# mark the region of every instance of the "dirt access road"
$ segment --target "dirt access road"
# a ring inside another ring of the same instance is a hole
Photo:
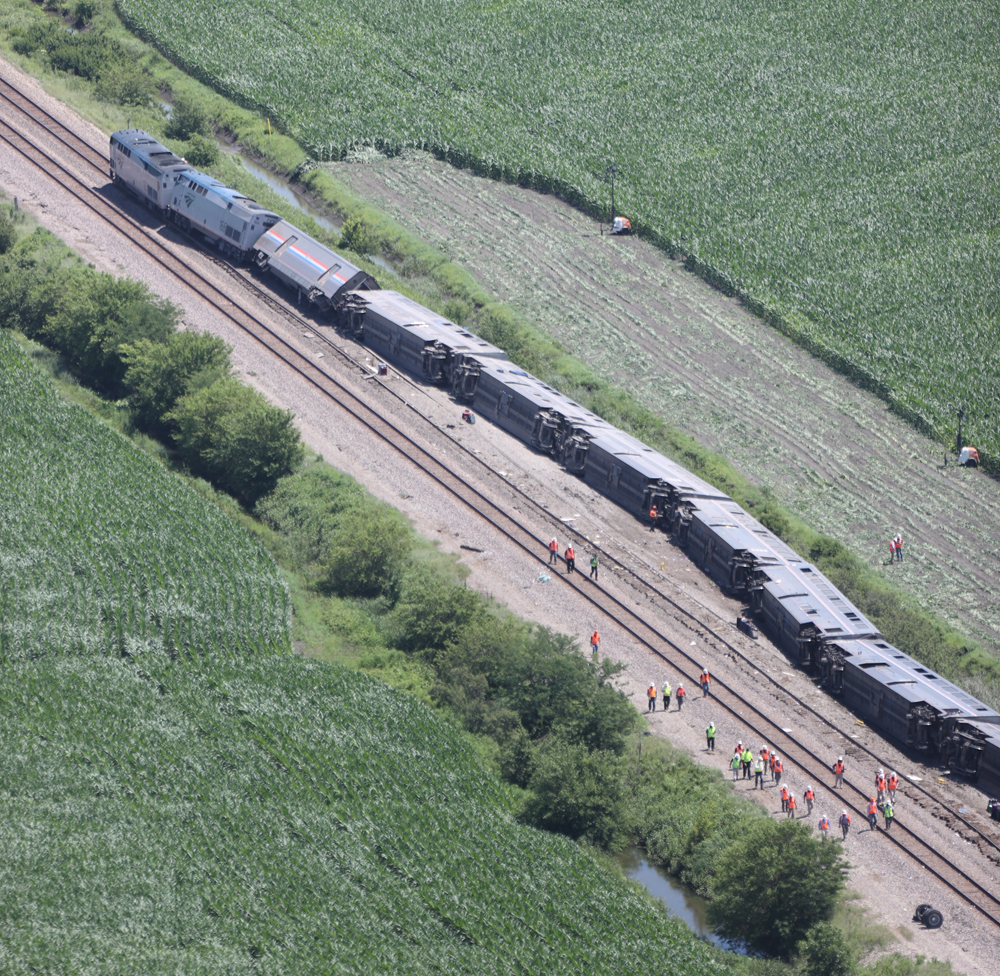
[[[709,287],[651,245],[639,240],[601,237],[596,222],[553,197],[476,177],[416,151],[391,160],[372,153],[328,167],[337,177],[467,268],[499,299],[515,307],[605,377],[626,388],[667,421],[723,455],[755,481],[769,486],[788,508],[895,577],[904,590],[1000,654],[1000,484],[977,472],[943,465],[943,447],[918,434],[874,396],[863,391],[751,315],[736,301]],[[905,562],[888,566],[888,540],[898,531],[903,533]]]

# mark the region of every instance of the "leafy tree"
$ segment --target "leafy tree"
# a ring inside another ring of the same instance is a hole
[[[144,338],[132,344],[122,344],[119,353],[127,369],[122,382],[131,395],[138,423],[143,429],[154,430],[162,427],[162,419],[184,394],[208,385],[229,373],[231,348],[222,339],[207,333],[173,332],[164,343]]]
[[[98,99],[114,104],[143,106],[148,104],[154,90],[154,83],[152,77],[135,63],[128,62],[119,66],[118,70],[103,72],[95,88],[95,94]]]
[[[81,271],[67,262],[71,253],[43,228],[37,228],[33,233],[13,246],[0,264],[0,319],[6,327],[18,329],[31,338],[40,339],[46,322],[53,314],[66,293],[72,289],[70,283]]]
[[[348,510],[339,522],[330,543],[330,553],[326,561],[320,586],[327,591],[342,596],[372,597],[381,595],[396,596],[404,564],[412,545],[412,531],[404,515],[389,505],[375,503]]]
[[[127,393],[124,382],[127,366],[121,355],[121,347],[145,339],[163,343],[173,334],[180,311],[169,302],[153,295],[144,283],[87,270],[74,280],[74,287],[67,290],[42,331],[43,340],[58,348],[66,357],[77,376],[104,396],[117,400]]]
[[[838,845],[821,842],[811,836],[809,828],[797,822],[761,819],[748,825],[745,833],[727,848],[718,859],[712,886],[713,899],[709,904],[709,919],[724,936],[746,942],[760,952],[789,958],[814,924],[829,920],[844,884],[847,864]]]
[[[814,926],[800,945],[799,950],[805,961],[804,976],[852,976],[856,969],[854,959],[841,930],[826,921]]]
[[[584,838],[598,845],[613,849],[623,841],[623,782],[625,771],[624,760],[607,751],[591,751],[582,745],[575,745],[557,738],[540,751],[537,768],[530,782],[531,795],[522,818],[536,827],[565,834],[573,838]]]
[[[421,572],[419,567],[414,567],[406,574],[397,611],[397,618],[400,631],[399,648],[409,652],[420,652],[433,661],[439,652],[458,639],[466,627],[489,613],[484,598],[477,593],[440,574]]]
[[[291,414],[267,403],[261,394],[233,378],[224,378],[181,398],[164,419],[176,424],[175,441],[183,460],[195,474],[203,477],[248,505],[252,505],[302,462],[303,448]]]
[[[12,249],[17,240],[17,235],[14,221],[9,208],[2,208],[0,211],[0,254],[5,254]]]

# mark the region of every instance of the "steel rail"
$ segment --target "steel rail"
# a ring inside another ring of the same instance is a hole
[[[253,315],[240,307],[215,285],[171,253],[165,245],[86,186],[85,192],[101,200],[98,207],[69,186],[64,188],[120,232],[120,218],[127,219],[133,242],[165,269],[231,321],[259,341],[286,364],[395,449],[464,504],[535,559],[544,563],[538,550],[546,548],[543,541],[398,428],[385,419]],[[695,658],[643,620],[637,613],[595,583],[571,581],[573,588],[646,647],[668,662],[690,681],[696,680],[654,643],[665,645],[694,665]],[[716,688],[722,688],[738,705],[746,708],[774,730],[763,738],[776,744],[784,742],[794,747],[781,749],[807,776],[822,781],[805,765],[808,760],[816,761],[825,774],[826,763],[722,681],[716,681]],[[889,835],[894,843],[1000,928],[1000,919],[899,840],[897,835]],[[951,871],[1000,908],[1000,900],[901,824],[902,831]],[[76,184],[83,182],[3,120],[3,125]],[[4,135],[0,139],[52,177],[51,169]],[[734,716],[760,734],[737,708],[719,699],[717,690],[715,700]],[[198,290],[189,280],[193,274],[218,299]],[[635,626],[620,619],[609,603],[635,621]],[[269,344],[256,329],[270,336],[286,353]],[[470,502],[469,494],[478,499],[493,515]],[[653,639],[644,638],[635,627],[647,629]],[[805,761],[793,757],[793,750],[809,758]],[[154,253],[154,249],[169,255],[169,261]],[[848,781],[854,791],[860,795],[865,793]],[[409,445],[409,450],[401,449],[400,440]],[[339,395],[328,388],[330,384],[340,391]],[[136,238],[148,238],[149,245]],[[240,316],[253,324],[247,325]]]

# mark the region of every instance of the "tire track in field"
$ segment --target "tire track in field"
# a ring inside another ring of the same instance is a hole
[[[595,222],[552,197],[475,177],[418,152],[394,159],[331,165],[335,175],[393,215],[399,222],[467,266],[494,295],[516,307],[602,374],[631,391],[670,423],[726,456],[752,479],[771,486],[782,503],[874,565],[887,564],[887,540],[899,529],[904,533],[906,562],[885,567],[904,589],[1000,654],[1000,550],[1000,485],[979,473],[942,465],[943,449],[894,416],[882,401],[860,389],[748,314],[737,301],[711,289],[644,241],[600,238]]]

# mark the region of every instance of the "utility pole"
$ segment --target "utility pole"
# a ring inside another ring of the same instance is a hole
[[[615,177],[617,170],[616,164],[608,164],[606,168],[605,178],[610,177],[611,185],[611,212],[610,223],[612,226],[612,233],[614,223],[616,208],[615,209],[614,186]]]

